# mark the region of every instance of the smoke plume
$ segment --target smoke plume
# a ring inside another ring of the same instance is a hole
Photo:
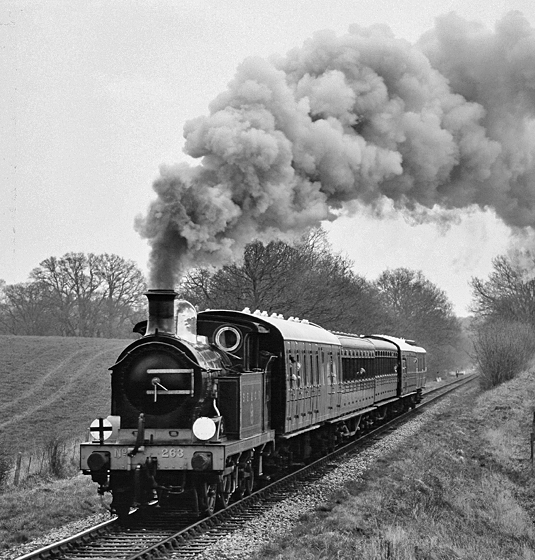
[[[510,12],[490,31],[450,13],[437,19],[436,26],[415,45],[395,37],[385,25],[364,29],[354,24],[343,37],[328,31],[320,32],[284,57],[245,59],[225,91],[210,104],[210,114],[185,123],[185,153],[200,160],[199,166],[180,165],[163,168],[153,187],[157,195],[146,216],[136,219],[137,230],[152,244],[152,287],[170,287],[188,267],[208,264],[221,265],[240,257],[245,245],[253,239],[289,239],[323,220],[335,220],[336,211],[355,201],[374,209],[387,199],[404,212],[423,219],[433,214],[432,209],[492,208],[512,228],[532,228],[535,224],[535,33],[521,13]]]

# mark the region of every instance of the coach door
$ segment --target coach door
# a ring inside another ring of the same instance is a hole
[[[407,361],[405,356],[402,356],[402,373],[401,371],[402,378],[401,380],[402,394],[405,394],[407,391]]]
[[[326,353],[327,362],[326,365],[328,392],[328,405],[329,411],[328,416],[331,417],[337,414],[338,410],[338,377],[337,358],[332,349]]]
[[[314,406],[314,398],[316,394],[316,388],[314,384],[315,377],[314,373],[313,344],[308,342],[297,342],[299,370],[297,395],[298,397],[298,406],[297,408],[299,416],[298,423],[301,428],[309,426],[315,418],[314,410],[318,408]]]
[[[289,423],[288,429],[291,431],[298,429],[302,425],[305,414],[305,392],[306,374],[303,362],[306,358],[304,350],[296,341],[290,341],[286,343],[287,345],[287,360],[288,374],[287,387],[288,391],[287,414],[287,419]]]
[[[301,369],[302,373],[301,377],[303,393],[302,408],[301,412],[302,416],[302,424],[307,426],[316,421],[319,410],[317,404],[318,385],[317,378],[317,371],[315,367],[315,355],[317,352],[317,347],[312,342],[301,343],[302,353]]]
[[[320,375],[319,364],[319,351],[318,346],[314,344],[310,344],[309,351],[310,375],[310,387],[309,418],[312,423],[318,422],[320,419],[321,395]]]

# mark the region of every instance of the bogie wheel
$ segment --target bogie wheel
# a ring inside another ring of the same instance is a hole
[[[198,496],[199,512],[204,515],[209,516],[213,515],[216,506],[217,492],[217,483],[209,483],[203,482],[199,484],[197,491]]]
[[[222,479],[218,484],[217,491],[217,505],[218,509],[224,509],[228,506],[232,492],[232,480],[231,475],[225,475]]]
[[[235,491],[232,496],[233,500],[237,501],[241,500],[244,496],[248,496],[252,493],[254,485],[254,473],[253,468],[250,462],[246,462],[248,463],[241,464],[239,469],[240,475],[237,487]]]
[[[237,500],[249,495],[252,493],[254,485],[254,472],[252,466],[250,462],[244,464],[242,468],[240,468],[241,473],[241,477],[238,483],[238,487],[234,495]]]
[[[252,494],[254,486],[254,471],[251,464],[247,462],[247,464],[244,471],[246,475],[245,480],[245,495],[249,496],[248,495]]]

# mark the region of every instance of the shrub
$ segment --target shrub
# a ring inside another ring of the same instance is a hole
[[[524,323],[499,320],[491,320],[476,325],[473,330],[473,358],[478,368],[480,375],[480,387],[485,390],[496,386],[514,377],[527,367],[535,352],[535,333],[532,326]]]
[[[0,489],[5,487],[12,467],[12,460],[1,447],[0,450]]]
[[[47,459],[49,472],[53,477],[60,478],[64,478],[74,474],[77,470],[72,460],[66,450],[67,444],[67,440],[56,435],[57,436],[51,436],[45,444],[45,454]]]

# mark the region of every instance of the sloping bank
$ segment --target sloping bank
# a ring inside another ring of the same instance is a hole
[[[530,452],[531,423],[535,406],[535,373],[531,371],[491,391],[482,394],[477,388],[452,399],[414,437],[372,464],[363,475],[350,482],[326,504],[303,516],[290,532],[263,547],[254,558],[316,559],[320,558],[411,559],[535,559],[535,534],[533,523],[535,516],[535,476],[531,469]]]

